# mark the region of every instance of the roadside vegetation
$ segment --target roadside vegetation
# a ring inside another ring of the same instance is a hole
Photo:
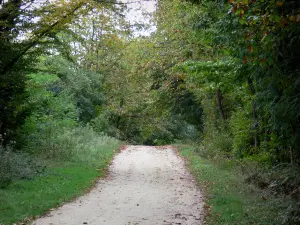
[[[212,160],[199,155],[199,147],[188,145],[176,145],[180,153],[187,161],[187,165],[203,192],[206,199],[206,222],[213,225],[220,224],[220,225],[229,224],[241,224],[245,225],[252,224],[264,225],[269,224],[296,224],[300,221],[297,213],[298,207],[298,198],[290,193],[286,193],[288,186],[292,186],[293,181],[287,184],[286,178],[291,175],[290,169],[286,168],[282,168],[264,169],[255,162],[251,161],[237,161],[221,158]],[[295,173],[292,179],[299,179]],[[282,177],[283,173],[287,176]]]
[[[107,168],[111,161],[114,155],[120,147],[120,142],[113,138],[105,136],[100,136],[91,129],[92,128],[81,128],[77,132],[63,133],[61,135],[65,136],[63,142],[58,144],[55,155],[30,155],[6,149],[1,149],[1,154],[0,158],[2,163],[0,169],[1,180],[0,197],[0,218],[1,224],[12,224],[18,221],[29,221],[37,216],[42,215],[51,209],[59,206],[63,203],[81,195],[87,190],[93,186],[96,179],[104,176]]]
[[[19,209],[8,205],[8,197],[14,199],[24,186],[30,195],[34,182],[43,189],[44,179],[57,180],[72,167],[91,174],[85,178],[79,178],[74,172],[71,183],[83,179],[81,188],[70,192],[68,198],[78,194],[96,175],[96,168],[104,168],[121,142],[136,144],[161,145],[173,143],[178,140],[198,146],[196,151],[184,151],[190,160],[192,170],[209,174],[200,181],[217,180],[209,201],[212,215],[220,214],[212,224],[232,223],[243,224],[249,214],[249,222],[299,224],[299,204],[292,200],[299,200],[300,193],[298,176],[300,160],[300,82],[299,78],[300,40],[300,2],[295,0],[272,1],[252,0],[209,1],[187,0],[157,0],[150,24],[130,23],[124,15],[130,4],[122,4],[118,1],[84,0],[64,1],[0,0],[0,157],[1,217],[6,212],[5,221],[13,221],[29,216],[22,213],[22,203]],[[239,211],[238,206],[247,204],[236,189],[227,187],[237,182],[247,196],[244,186],[253,189],[253,199],[249,196],[249,207]],[[43,208],[29,214],[34,215],[60,203],[67,187],[57,184],[57,199]],[[279,214],[272,219],[262,215],[259,222],[256,217],[261,215],[259,209],[270,203],[269,215]],[[221,210],[225,203],[232,203],[232,216]],[[230,184],[224,182],[215,171],[229,177]],[[232,191],[231,197],[219,195],[222,189]],[[256,202],[259,190],[266,193]],[[150,26],[153,32],[143,32]]]
[[[48,165],[44,171],[33,179],[27,180],[20,180],[12,183],[8,188],[0,190],[1,214],[0,219],[2,224],[12,224],[17,221],[29,222],[31,220],[36,216],[43,215],[51,209],[61,205],[63,203],[81,195],[84,194],[84,191],[92,186],[95,179],[104,174],[96,169],[103,169],[103,167],[96,168],[92,166],[72,163],[61,163],[58,165]]]

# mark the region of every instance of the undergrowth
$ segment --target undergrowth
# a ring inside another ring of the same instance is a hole
[[[179,145],[178,147],[181,154],[187,159],[188,165],[195,178],[199,184],[204,190],[209,208],[206,220],[207,224],[217,225],[234,224],[238,225],[259,224],[263,225],[280,224],[299,224],[299,202],[295,196],[299,193],[293,188],[294,192],[294,196],[289,193],[283,192],[288,189],[280,184],[286,183],[287,186],[292,183],[292,173],[284,172],[280,169],[272,171],[260,168],[250,162],[241,162],[226,158],[225,156],[208,160],[200,156],[197,147]],[[250,179],[251,175],[255,175],[252,180]],[[260,176],[260,181],[257,180]]]
[[[10,148],[1,147],[0,151],[1,162],[5,162],[0,165],[0,224],[11,224],[15,222],[30,219],[46,212],[50,209],[58,206],[64,202],[82,194],[86,188],[91,187],[96,178],[103,175],[115,152],[120,147],[120,141],[102,134],[97,133],[88,126],[84,127],[77,127],[73,129],[62,129],[57,131],[53,137],[49,135],[43,139],[41,134],[36,133],[34,141],[28,141],[24,153],[19,153]]]
[[[10,146],[3,147],[5,146],[0,145],[0,163],[1,161],[0,168],[0,189],[6,187],[16,180],[25,179],[31,179],[43,171],[44,167],[40,161],[36,160],[28,154],[20,152],[14,152]]]
[[[104,134],[100,134],[95,132],[91,127],[87,126],[85,127],[78,127],[71,129],[66,129],[58,131],[50,135],[45,139],[41,138],[39,134],[37,133],[34,139],[39,141],[27,141],[26,149],[27,151],[39,154],[41,158],[48,159],[55,159],[59,161],[68,161],[85,163],[97,165],[101,161],[103,157],[106,157],[107,153],[106,149],[115,149],[119,146],[120,142],[114,138],[108,136]]]

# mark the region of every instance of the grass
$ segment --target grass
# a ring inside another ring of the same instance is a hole
[[[215,225],[219,224],[226,225],[243,225],[250,224],[261,225],[282,224],[281,219],[280,210],[285,207],[289,207],[287,202],[285,206],[280,197],[271,196],[255,187],[244,182],[245,178],[242,173],[238,171],[232,164],[227,164],[223,162],[213,162],[202,158],[194,152],[192,146],[179,145],[178,148],[182,156],[183,156],[187,159],[187,163],[198,184],[203,188],[206,197],[209,210],[206,219],[207,224]]]
[[[112,158],[114,153],[113,149],[109,149],[96,166],[94,163],[90,164],[78,162],[69,162],[59,163],[52,161],[48,162],[48,166],[44,173],[36,177],[32,180],[23,180],[15,182],[5,189],[0,189],[0,224],[6,225],[19,221],[30,219],[45,213],[52,208],[83,194],[88,188],[92,187],[96,178],[101,177],[105,174],[105,170]]]

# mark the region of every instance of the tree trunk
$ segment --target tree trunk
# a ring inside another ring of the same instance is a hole
[[[225,121],[226,118],[225,115],[223,108],[223,98],[221,92],[219,88],[217,88],[216,93],[216,98],[219,112],[221,120],[224,121]]]
[[[252,110],[253,126],[255,131],[254,136],[254,144],[255,148],[259,147],[259,125],[258,120],[257,109],[255,100],[253,100],[252,105]],[[248,78],[248,84],[250,91],[252,95],[255,95],[256,93],[252,79]]]

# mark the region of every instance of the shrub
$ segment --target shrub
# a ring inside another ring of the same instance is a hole
[[[94,130],[100,133],[108,133],[110,126],[109,127],[109,122],[108,115],[107,115],[103,113],[96,117],[97,118],[92,119],[90,123]]]
[[[36,158],[31,157],[27,154],[19,152],[14,152],[10,146],[5,147],[1,145],[0,146],[0,163],[1,161],[0,168],[0,188],[4,188],[6,187],[12,182],[16,180],[23,179],[30,179],[32,178],[42,171],[44,167],[42,165]]]
[[[111,154],[111,150],[117,149],[120,143],[119,141],[114,138],[108,136],[104,134],[100,134],[96,132],[89,126],[79,127],[71,130],[66,130],[63,134],[57,137],[57,144],[59,147],[59,151],[53,156],[64,160],[68,160],[72,161],[83,162],[91,164],[96,164],[104,158]]]
[[[212,159],[218,157],[227,157],[231,155],[232,147],[232,137],[230,133],[223,128],[214,128],[210,127],[209,129],[205,129],[205,131],[203,137],[202,146],[198,151],[203,157]]]
[[[25,146],[25,150],[40,156],[46,159],[54,159],[64,161],[72,161],[92,163],[96,163],[97,165],[97,160],[100,160],[112,151],[105,151],[108,150],[112,150],[117,148],[120,142],[114,138],[108,136],[104,134],[100,134],[93,130],[91,126],[68,127],[63,127],[59,129],[55,120],[50,122],[49,123],[47,129],[34,132],[30,133]]]
[[[241,157],[246,155],[249,154],[250,148],[250,144],[253,138],[253,134],[251,129],[251,125],[252,121],[249,117],[249,113],[247,110],[239,109],[234,113],[230,119],[230,125],[233,135],[233,149],[234,153],[237,157]]]

